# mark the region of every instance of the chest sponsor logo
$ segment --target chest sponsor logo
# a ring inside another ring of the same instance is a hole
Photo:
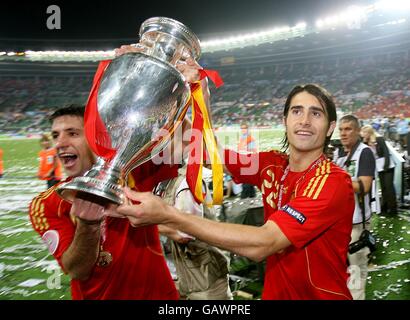
[[[301,213],[294,209],[288,205],[285,205],[282,210],[298,221],[300,224],[304,224],[305,220],[306,222],[306,217]]]

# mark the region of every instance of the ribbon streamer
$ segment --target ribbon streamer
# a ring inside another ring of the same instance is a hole
[[[200,76],[200,80],[205,79],[203,78],[207,77],[212,80],[212,81],[215,85],[216,88],[218,88],[225,84],[224,83],[218,72],[216,70],[206,69],[200,69],[199,72]]]
[[[223,197],[223,169],[221,160],[217,148],[215,137],[212,130],[206,105],[204,99],[200,82],[196,82],[191,88],[193,110],[192,111],[192,124],[193,134],[191,137],[191,150],[187,170],[187,182],[193,192],[194,197],[197,202],[202,203],[204,202],[204,195],[202,185],[202,176],[204,153],[204,142],[211,161],[213,185],[213,204],[221,204]],[[201,132],[201,136],[199,139],[196,135],[197,132]]]
[[[86,138],[91,149],[95,154],[107,160],[109,160],[116,155],[116,150],[112,146],[110,137],[105,126],[98,113],[98,105],[97,103],[98,91],[102,77],[111,60],[104,60],[99,63],[95,76],[94,76],[92,88],[87,102],[84,117],[84,130]]]

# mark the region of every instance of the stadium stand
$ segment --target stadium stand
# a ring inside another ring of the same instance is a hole
[[[330,60],[313,64],[309,63],[257,67],[242,69],[222,69],[221,74],[225,81],[225,86],[212,92],[213,115],[217,126],[235,124],[245,121],[255,126],[270,126],[280,123],[282,108],[286,94],[295,83],[317,82],[332,91],[342,112],[354,113],[361,119],[371,119],[381,117],[391,117],[403,112],[406,117],[410,117],[410,59],[403,56],[399,63],[394,59],[388,58],[375,62],[375,57],[370,57],[366,60],[359,58],[332,67]],[[1,114],[0,131],[14,133],[23,130],[30,132],[42,131],[47,125],[43,118],[56,107],[70,102],[86,103],[92,79],[92,70],[79,76],[74,73],[66,75],[46,75],[32,76],[28,75],[0,76],[0,110]],[[50,68],[45,64],[42,70]]]
[[[335,96],[337,105],[342,112],[353,113],[364,120],[392,117],[404,112],[405,117],[410,117],[410,33],[409,22],[405,20],[390,21],[388,16],[373,15],[368,17],[367,21],[361,25],[342,28],[332,28],[298,35],[270,43],[248,45],[238,48],[203,53],[200,63],[206,67],[219,70],[225,82],[225,86],[217,90],[212,89],[212,108],[216,126],[230,125],[245,121],[253,126],[273,126],[281,122],[281,111],[285,95],[296,83],[315,82],[324,86]],[[47,125],[43,118],[57,106],[70,102],[85,103],[90,89],[93,75],[98,61],[57,61],[51,57],[48,61],[33,61],[17,55],[8,57],[3,55],[0,60],[0,132],[13,133],[42,131]],[[35,47],[39,43],[27,43],[27,47]]]

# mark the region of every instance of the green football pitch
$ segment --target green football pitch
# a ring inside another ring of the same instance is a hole
[[[53,257],[49,253],[39,237],[33,230],[28,218],[28,206],[31,199],[40,192],[45,190],[45,182],[36,179],[37,163],[37,154],[40,148],[38,140],[34,139],[14,139],[0,138],[0,147],[4,152],[5,175],[0,180],[0,300],[43,299],[70,299],[69,278],[61,272]],[[377,238],[377,250],[370,260],[367,290],[367,299],[371,300],[376,299],[386,300],[395,299],[406,300],[410,299],[410,227],[409,223],[410,217],[408,211],[401,210],[398,216],[375,215],[373,219],[373,230]],[[254,133],[260,150],[264,150],[271,146],[279,147],[282,134],[281,130],[261,130]],[[217,133],[219,141],[227,146],[236,146],[239,131],[228,131]],[[240,289],[251,292],[254,298],[260,297],[261,283],[253,282]]]

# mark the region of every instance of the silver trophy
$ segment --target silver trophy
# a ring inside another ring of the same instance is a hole
[[[128,53],[114,59],[109,65],[102,78],[97,97],[98,103],[98,113],[106,128],[110,138],[112,147],[117,151],[115,155],[109,162],[99,158],[96,164],[82,176],[63,184],[57,188],[58,194],[68,201],[72,201],[78,192],[84,192],[117,204],[123,203],[124,196],[122,189],[131,170],[149,160],[165,148],[172,138],[172,131],[181,121],[185,115],[190,94],[190,89],[183,76],[176,68],[176,64],[182,62],[189,57],[196,59],[200,57],[200,43],[195,34],[183,24],[172,19],[161,17],[156,17],[146,20],[140,27],[140,41],[138,45],[143,48],[143,52]],[[157,137],[159,131],[164,132],[163,128],[171,134]]]

